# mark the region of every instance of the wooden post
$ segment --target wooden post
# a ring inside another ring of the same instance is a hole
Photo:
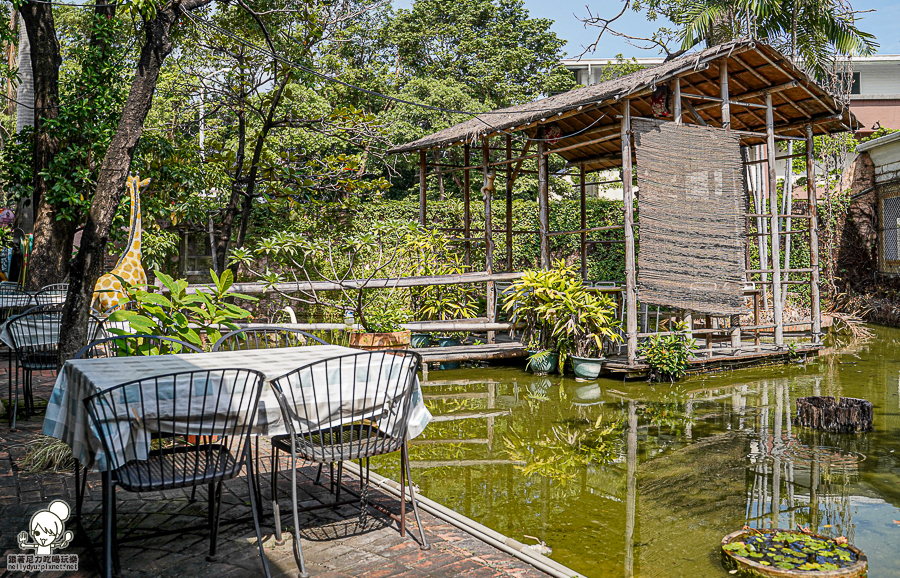
[[[675,124],[680,125],[683,123],[681,90],[680,77],[677,77],[674,81],[673,115]]]
[[[729,96],[728,73],[728,68],[727,59],[722,61],[719,70],[720,94],[722,101],[721,108],[722,128],[727,129],[731,128]]]
[[[632,186],[631,119],[630,99],[624,99],[622,106],[621,136],[622,158],[622,174],[624,206],[625,264],[625,284],[627,355],[629,365],[635,364],[637,355],[637,328],[635,258],[635,249],[633,223],[633,206],[634,198]]]
[[[811,261],[810,266],[812,270],[810,283],[811,297],[811,316],[813,337],[812,342],[818,345],[821,341],[821,326],[820,293],[819,284],[820,280],[819,261],[819,248],[817,214],[817,195],[815,179],[813,128],[811,124],[806,126],[806,150],[808,207],[810,234],[810,249]]]
[[[426,224],[426,210],[427,198],[426,200],[427,187],[426,172],[427,168],[425,151],[420,151],[419,168],[419,200],[420,204],[419,209],[419,223],[423,228]]]
[[[513,212],[513,192],[512,169],[512,163],[507,161],[506,168],[506,251],[507,271],[512,272],[513,268],[512,232],[513,222],[512,214]],[[506,160],[511,162],[512,156],[512,139],[511,134],[506,134]]]
[[[771,93],[765,93],[766,109],[767,159],[769,197],[771,214],[770,219],[771,247],[773,312],[775,328],[775,344],[779,347],[783,345],[783,311],[781,299],[780,237],[778,220],[779,208],[777,196],[776,152],[775,147],[773,102]]]
[[[466,266],[471,267],[472,263],[471,256],[471,225],[470,202],[470,168],[470,146],[467,142],[464,146],[464,157],[463,166],[465,167],[464,172],[463,194],[464,196],[464,225],[463,223],[465,242],[464,240],[465,254],[464,261]]]
[[[538,177],[539,234],[540,236],[540,254],[541,268],[545,270],[549,269],[551,265],[550,259],[549,238],[548,234],[549,230],[549,184],[547,147],[546,143],[543,139],[543,131],[538,131],[539,139],[537,145]]]
[[[583,231],[587,228],[586,207],[586,174],[585,165],[581,163],[580,170],[580,227]],[[587,233],[582,232],[580,236],[581,275],[583,280],[587,281],[587,267],[586,263],[587,255],[587,245],[586,241]]]
[[[482,192],[484,199],[485,259],[485,271],[489,274],[493,274],[492,206],[493,180],[491,175],[490,160],[490,139],[485,136],[482,142],[482,161],[483,183]],[[488,323],[496,322],[496,299],[493,281],[486,281],[486,304]],[[486,342],[493,345],[495,339],[495,331],[488,331]]]

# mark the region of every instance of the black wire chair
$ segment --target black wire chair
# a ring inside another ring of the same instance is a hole
[[[147,378],[117,385],[84,400],[95,433],[101,441],[104,453],[98,464],[104,475],[103,528],[104,564],[105,576],[111,576],[113,567],[118,568],[115,491],[117,487],[129,492],[143,492],[176,489],[208,485],[208,528],[210,532],[210,550],[207,560],[215,561],[223,481],[237,476],[246,463],[252,515],[265,574],[270,576],[260,529],[248,442],[258,411],[259,400],[265,378],[261,372],[245,369],[217,369],[177,373]]]
[[[24,290],[17,285],[0,287],[0,323],[4,322],[13,317],[19,315],[32,307],[36,304],[34,295]]]
[[[19,395],[19,369],[23,375],[22,388],[24,405],[27,419],[34,413],[35,409],[32,387],[33,371],[57,369],[57,359],[62,312],[62,305],[45,305],[33,307],[23,313],[8,320],[6,327],[12,341],[12,347],[16,360],[14,387],[12,376],[9,382],[9,396],[11,408],[9,415],[9,422],[12,430],[16,429]],[[13,401],[13,388],[16,392]]]
[[[275,325],[239,329],[228,333],[217,340],[213,346],[212,351],[239,351],[320,345],[328,345],[325,341],[304,331]],[[261,491],[259,459],[259,446],[256,442],[254,450],[255,457],[256,487],[261,499]],[[317,482],[321,476],[322,466],[320,465],[317,477]],[[333,475],[332,477],[332,489],[334,486]],[[273,474],[273,489],[275,483]]]
[[[273,481],[277,476],[278,451],[291,453],[291,487],[294,528],[294,556],[302,578],[307,576],[299,534],[299,511],[297,489],[297,474],[298,460],[338,464],[339,487],[343,460],[359,460],[362,489],[359,495],[360,511],[359,525],[363,527],[367,512],[369,457],[401,451],[401,504],[400,527],[401,535],[406,536],[405,491],[410,475],[406,436],[417,372],[422,359],[417,353],[406,351],[365,352],[341,356],[314,362],[275,379],[271,383],[280,407],[288,434],[271,437],[274,458]],[[419,516],[414,490],[409,483],[410,497],[424,550],[429,548]],[[275,515],[275,537],[277,542],[282,541],[280,517],[277,495],[273,487],[273,507]],[[339,491],[334,503],[317,507],[332,507],[341,504]],[[363,480],[363,459],[366,474]],[[305,512],[318,506],[301,509]]]
[[[203,351],[194,345],[171,337],[163,336],[133,335],[123,335],[100,339],[92,342],[77,352],[72,359],[85,359],[118,357],[162,355],[184,353],[202,353]]]
[[[35,300],[38,305],[53,304],[60,304],[66,301],[68,290],[68,283],[61,283],[59,284],[54,284],[43,287],[35,294]]]
[[[278,326],[262,326],[236,330],[226,334],[216,341],[211,351],[232,351],[320,345],[328,345],[325,341],[305,331]]]

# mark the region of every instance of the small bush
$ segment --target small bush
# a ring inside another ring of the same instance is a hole
[[[640,348],[640,354],[644,357],[644,361],[650,366],[648,381],[662,381],[666,379],[673,382],[683,376],[689,364],[692,353],[696,347],[696,340],[688,339],[686,323],[681,322],[676,325],[675,333],[668,335],[655,335],[645,344]]]

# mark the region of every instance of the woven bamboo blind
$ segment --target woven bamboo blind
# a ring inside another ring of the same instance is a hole
[[[743,178],[739,136],[719,128],[680,125],[670,122],[634,118],[632,125],[636,144],[639,220],[638,289],[641,302],[718,315],[738,314],[744,311],[743,292],[747,197]]]

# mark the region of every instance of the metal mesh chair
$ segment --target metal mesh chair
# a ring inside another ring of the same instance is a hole
[[[294,526],[294,555],[302,578],[307,576],[299,535],[299,509],[297,491],[297,468],[299,459],[316,463],[338,463],[339,489],[342,461],[359,460],[362,479],[362,460],[366,461],[366,473],[369,457],[401,451],[401,514],[400,518],[401,534],[405,536],[405,489],[411,472],[405,442],[417,371],[421,363],[420,355],[407,351],[357,353],[314,362],[271,381],[289,434],[272,437],[274,460],[273,481],[278,474],[276,453],[280,450],[291,454],[292,505]],[[419,516],[414,491],[410,483],[409,490],[423,549],[428,546]],[[360,498],[360,525],[365,519],[367,511],[368,478],[366,474]],[[277,493],[273,493],[276,541],[282,541]],[[334,503],[318,507],[329,507],[341,504],[339,491]]]
[[[183,353],[202,353],[202,350],[191,344],[171,337],[163,336],[131,335],[111,337],[93,341],[77,352],[73,359],[84,359],[117,357],[159,355]]]
[[[68,283],[62,283],[58,284],[54,284],[43,287],[35,294],[35,299],[38,305],[53,304],[59,304],[64,303],[67,297],[68,287]]]
[[[34,307],[23,313],[8,320],[7,329],[12,341],[12,347],[16,360],[15,376],[9,379],[9,396],[11,408],[9,419],[11,429],[16,430],[19,393],[19,369],[23,375],[22,388],[27,420],[35,410],[32,388],[33,371],[56,369],[60,328],[62,317],[62,308],[59,304]],[[15,398],[13,401],[13,388],[15,392]]]
[[[319,345],[328,345],[323,340],[304,331],[275,325],[239,329],[226,334],[216,341],[212,348],[212,352],[223,351],[242,351],[258,349],[267,349],[287,347],[295,347]],[[257,442],[254,449],[257,480],[256,487],[261,499],[261,485],[259,479],[260,470],[259,465],[259,447]],[[274,489],[275,482],[274,474],[272,484]],[[321,465],[318,478],[321,474]]]
[[[103,455],[98,457],[98,465],[103,472],[103,537],[105,574],[111,577],[113,565],[119,567],[114,555],[116,538],[115,487],[131,492],[167,490],[208,485],[208,527],[210,531],[210,561],[215,560],[223,481],[237,476],[245,464],[252,470],[249,454],[248,438],[255,421],[264,379],[263,373],[245,369],[218,369],[169,374],[120,384],[83,400],[94,430],[102,443]],[[265,573],[269,575],[260,528],[251,470],[247,476],[256,535]]]
[[[325,341],[305,331],[278,326],[265,326],[241,329],[230,332],[218,339],[213,346],[212,351],[231,351],[319,345],[328,345]]]
[[[34,295],[24,290],[17,285],[0,287],[0,323],[7,321],[10,318],[22,313],[35,305]]]

